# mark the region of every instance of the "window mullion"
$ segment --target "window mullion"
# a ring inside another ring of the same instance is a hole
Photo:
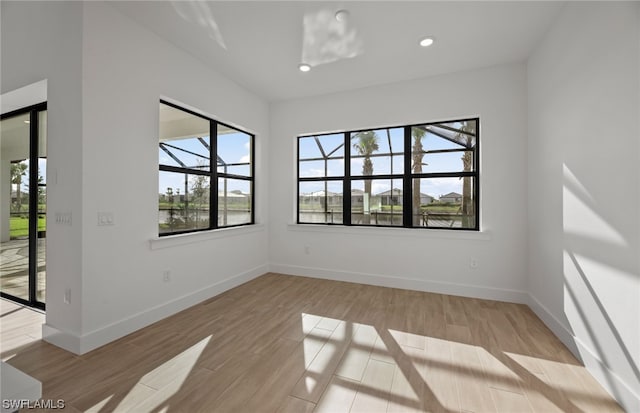
[[[217,123],[211,119],[210,124],[210,192],[209,197],[210,201],[209,218],[209,228],[214,229],[218,229],[218,190],[217,143]]]
[[[403,188],[403,227],[411,227],[413,223],[412,220],[412,212],[413,208],[412,201],[412,175],[411,137],[411,127],[404,127],[404,165]]]
[[[344,165],[343,190],[343,221],[344,225],[352,225],[351,220],[351,177],[350,158],[349,133],[345,131],[344,136],[344,153],[345,151],[344,160],[345,158]]]

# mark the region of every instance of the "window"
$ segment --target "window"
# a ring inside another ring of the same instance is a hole
[[[253,135],[161,100],[160,104],[159,145],[159,219],[159,236],[250,224],[254,223]]]
[[[397,227],[479,230],[479,176],[478,172],[479,118],[321,135],[298,137],[298,223],[332,224]]]

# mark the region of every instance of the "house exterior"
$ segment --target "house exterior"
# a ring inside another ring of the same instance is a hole
[[[420,194],[420,203],[423,205],[432,203],[435,199],[431,196],[427,194],[421,193]]]
[[[300,194],[300,203],[311,206],[315,205],[320,206],[325,206],[325,201],[327,207],[334,206],[342,206],[342,194],[329,191],[325,192],[324,190],[307,193]]]
[[[363,206],[364,196],[364,191],[359,189],[352,189],[351,192],[351,204],[352,206],[361,207]]]
[[[392,190],[385,191],[378,194],[376,196],[380,197],[382,205],[403,205],[403,191],[397,188],[393,188]],[[420,193],[420,204],[429,204],[434,201],[434,197],[424,193]]]
[[[377,196],[380,197],[382,205],[403,205],[403,191],[397,188],[393,188],[393,189],[379,193]]]
[[[451,192],[447,194],[440,196],[439,200],[443,203],[461,203],[463,195],[456,192]]]

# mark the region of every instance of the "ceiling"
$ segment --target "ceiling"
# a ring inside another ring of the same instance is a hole
[[[277,101],[329,93],[525,60],[541,39],[561,9],[562,2],[537,2],[533,1],[491,2],[379,1],[375,2],[249,1],[176,1],[126,1],[109,3],[121,12],[252,92],[269,101]],[[433,36],[437,40],[431,47],[423,48],[417,44],[424,36]],[[347,20],[338,21],[334,14],[341,9],[349,10]],[[311,64],[312,70],[306,73],[299,72],[298,65],[302,62]]]

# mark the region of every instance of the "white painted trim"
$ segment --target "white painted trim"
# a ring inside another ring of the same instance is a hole
[[[437,293],[518,303],[527,303],[528,296],[525,292],[514,290],[492,288],[480,286],[427,280],[421,280],[410,278],[391,276],[380,274],[372,274],[320,268],[306,267],[285,264],[271,263],[269,267],[270,272],[292,275],[314,277],[323,279],[379,286]]]
[[[47,325],[43,325],[43,338],[45,334],[45,327],[47,332],[45,340],[76,354],[84,354],[140,329],[195,305],[266,273],[269,267],[265,264],[239,274],[235,275],[195,292],[184,295],[173,300],[143,311],[88,333],[80,337],[70,334],[62,333]]]
[[[608,367],[594,351],[581,340],[563,323],[559,320],[543,305],[533,295],[529,294],[529,300],[528,305],[534,312],[587,369],[592,376],[609,392],[611,396],[617,400],[625,411],[632,412],[640,412],[640,394],[633,390],[635,388],[640,388],[627,383]]]
[[[439,239],[492,240],[492,235],[490,231],[476,231],[439,229],[378,227],[356,226],[331,225],[313,224],[295,224],[291,223],[287,225],[287,230],[301,232],[317,232],[329,234],[341,234],[352,235],[396,237],[409,237],[427,239],[432,238]]]
[[[567,328],[565,324],[556,318],[554,314],[545,307],[537,298],[530,294],[528,294],[528,299],[527,304],[531,309],[553,333],[571,352],[576,358],[580,359],[580,354],[575,343],[575,337],[571,331]]]
[[[252,225],[224,228],[214,230],[181,234],[158,237],[149,240],[150,248],[154,250],[193,243],[199,243],[205,241],[236,236],[244,235],[257,232],[263,232],[265,228],[263,223]]]
[[[0,399],[2,400],[1,413],[7,413],[14,412],[16,409],[6,405],[7,401],[20,402],[25,400],[34,401],[40,399],[42,395],[42,383],[36,379],[9,364],[2,361],[0,364],[0,373],[2,386],[0,389]]]
[[[63,349],[76,354],[80,354],[81,346],[81,338],[76,334],[63,331],[45,323],[42,326],[42,334],[43,340]]]

